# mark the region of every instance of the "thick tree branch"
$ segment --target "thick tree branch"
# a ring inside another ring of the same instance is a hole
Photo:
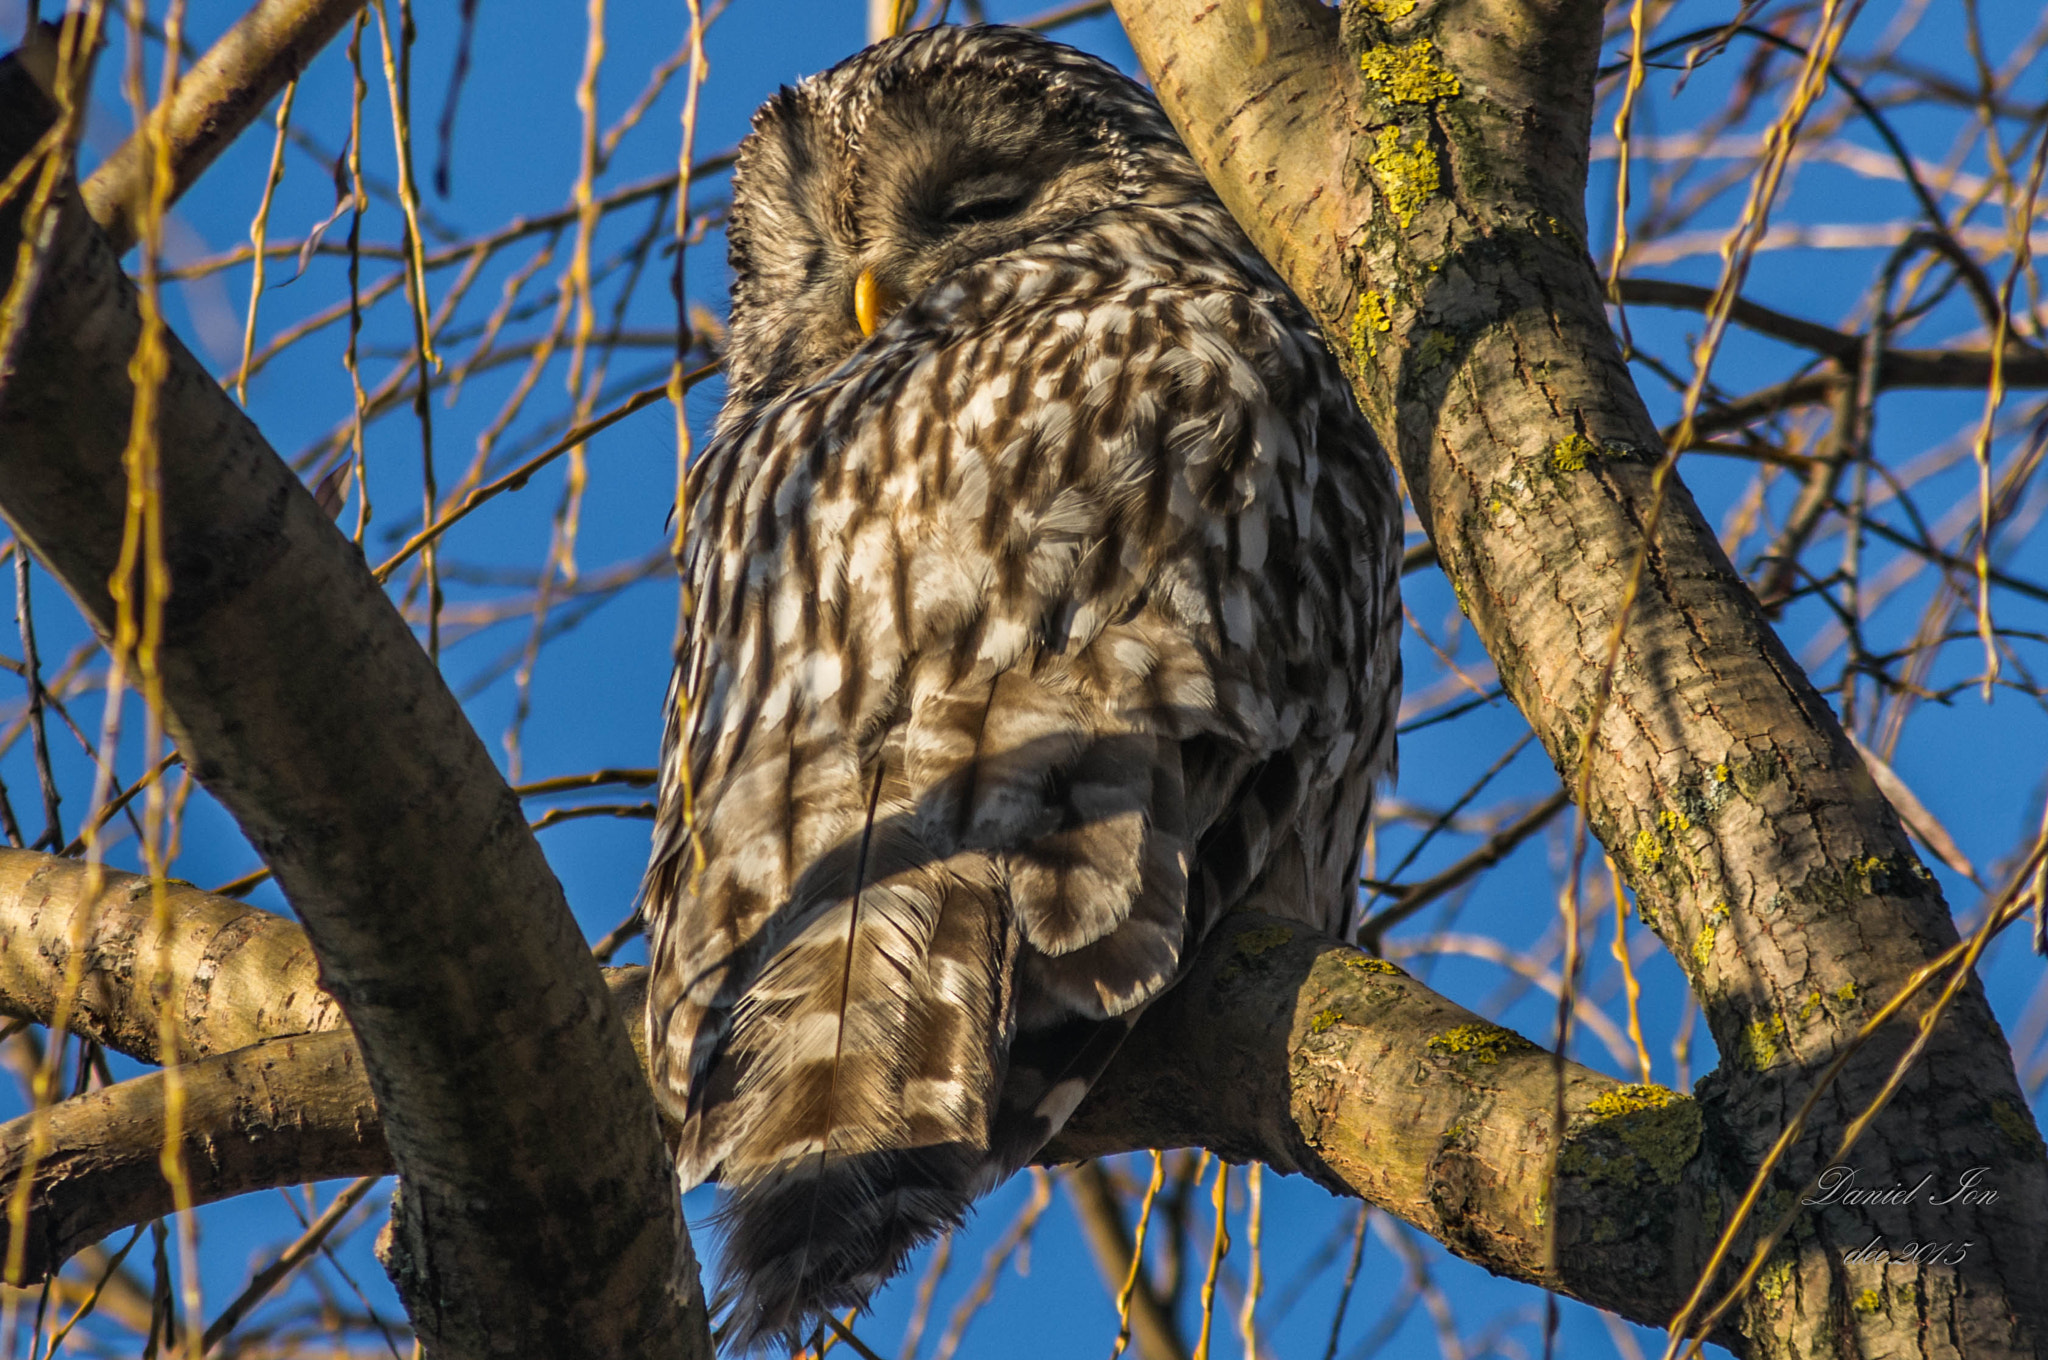
[[[1488,1269],[1556,1287],[1644,1322],[1660,1322],[1710,1246],[1711,1205],[1732,1194],[1702,1150],[1702,1113],[1692,1100],[1655,1087],[1628,1087],[1574,1064],[1565,1067],[1569,1118],[1560,1152],[1559,1270],[1544,1273],[1542,1167],[1552,1139],[1553,1059],[1537,1047],[1441,998],[1400,970],[1290,922],[1243,914],[1230,918],[1207,944],[1190,978],[1154,1007],[1043,1160],[1053,1162],[1154,1147],[1201,1146],[1311,1176],[1338,1194],[1361,1195],[1424,1228]],[[310,1013],[263,1003],[266,979],[287,994],[311,985],[312,974],[292,948],[293,922],[189,891],[163,947],[175,994],[210,1009],[247,1005],[288,1024]],[[219,1086],[224,1109],[259,1075],[276,1183],[363,1172],[355,1160],[322,1169],[319,1156],[355,1157],[356,1111],[369,1097],[359,1069],[335,1066],[337,1035],[311,1037],[297,1051],[322,1067],[306,1078],[206,1058],[188,1070]],[[84,877],[66,862],[28,851],[0,851],[0,1012],[44,1020],[69,955],[58,937],[79,910]],[[149,912],[145,881],[112,874],[97,915],[99,937],[82,977],[97,1003],[80,1014],[78,1028],[144,1061],[158,1061],[152,1028],[109,1026],[96,1017],[143,1014],[153,993],[154,957],[122,943],[143,938]],[[41,1193],[50,1220],[83,1221],[103,1197],[74,1167],[96,1165],[85,1155]],[[203,1202],[262,1187],[262,1162],[196,1170],[194,1191]],[[178,983],[205,943],[229,935],[255,943],[220,953],[206,993]],[[607,970],[620,1010],[638,1013],[644,969]],[[208,1034],[254,1034],[256,1027],[210,1016]],[[120,1226],[95,1207],[100,1232]],[[147,1140],[132,1144],[132,1157],[148,1160]],[[91,1139],[90,1120],[65,1125]],[[23,1120],[0,1138],[26,1136]]]
[[[1311,0],[1269,0],[1259,9],[1189,0],[1117,0],[1116,8],[1171,117],[1237,217],[1318,318],[1391,451],[1446,570],[1510,693],[1574,788],[1585,751],[1592,777],[1585,813],[1698,994],[1725,1060],[1706,1101],[1710,1146],[1732,1175],[1752,1165],[1819,1069],[1875,1007],[1956,938],[1941,896],[1826,705],[1784,649],[1679,480],[1658,475],[1660,439],[1607,326],[1603,285],[1585,249],[1584,184],[1602,6],[1592,0],[1350,0],[1340,16]],[[1846,1353],[2033,1355],[2048,1344],[2048,1167],[1996,1023],[1974,985],[1957,999],[1918,1071],[1854,1156],[1863,1182],[1887,1185],[1988,1167],[2000,1198],[1982,1206],[1833,1207],[1802,1220],[1775,1288],[1751,1294],[1739,1326],[1759,1356],[1836,1346]],[[1789,1191],[1818,1168],[1821,1148],[1877,1089],[1905,1038],[1894,1032],[1865,1049],[1829,1098],[1825,1120],[1791,1158]],[[1959,1266],[1849,1260],[1875,1236],[1980,1243]],[[1608,649],[1626,607],[1626,635],[1611,673]],[[1659,527],[1632,587],[1648,525]]]
[[[125,1227],[167,1215],[177,1206],[161,1162],[166,1140],[166,1084],[175,1079],[182,1087],[181,1149],[194,1205],[245,1193],[328,1178],[387,1173],[394,1168],[353,1035],[338,1031],[281,1038],[183,1065],[173,1074],[153,1073],[60,1103],[39,1116],[29,1114],[0,1127],[0,1183],[12,1183],[29,1161],[40,1117],[45,1150],[34,1158],[34,1188],[30,1205],[26,1278],[34,1279],[57,1268],[74,1253]]]
[[[259,0],[181,79],[165,122],[173,184],[171,201],[181,196],[266,106],[363,7],[364,0]],[[81,190],[85,205],[118,256],[136,243],[137,221],[149,194],[148,141],[137,131],[100,164]]]
[[[430,1350],[449,1357],[522,1351],[562,1356],[707,1354],[706,1320],[652,1103],[623,1027],[518,805],[437,672],[361,558],[239,410],[173,336],[156,433],[170,590],[160,657],[168,723],[188,766],[243,826],[307,925],[323,974],[357,1035],[406,1190],[394,1221],[398,1285]],[[128,364],[141,332],[136,296],[75,194],[64,201],[0,362],[0,513],[64,584],[104,639],[114,634],[113,575],[126,516],[124,458],[132,400]],[[0,109],[0,163],[11,165],[32,147],[51,111],[20,99]],[[17,258],[20,201],[0,224],[0,261]]]
[[[272,1037],[334,1029],[343,1023],[340,1006],[319,984],[317,962],[301,928],[283,917],[179,883],[169,885],[166,932],[157,928],[147,878],[108,872],[97,900],[92,897],[86,864],[30,851],[0,850],[0,1005],[1,1013],[48,1023],[72,974],[72,951],[79,950],[68,1029],[143,1061],[190,1060],[231,1051]],[[177,1049],[171,1056],[159,1052],[159,994],[175,1001]],[[151,978],[159,992],[134,986],[136,978]]]
[[[168,997],[174,1005],[175,1058],[186,1063],[285,1036],[332,1031],[345,1025],[340,1005],[322,986],[317,959],[302,927],[285,917],[172,880],[166,902],[167,927],[159,931],[147,877],[106,870],[97,899],[89,896],[91,878],[84,863],[54,855],[0,847],[0,1014],[49,1024],[60,997],[75,976],[77,991],[70,1001],[67,1029],[124,1055],[159,1066],[168,1060],[160,1045],[159,1008]],[[600,972],[620,1017],[638,1017],[644,1008],[645,968],[613,967]],[[624,1024],[638,1060],[644,1068],[644,1026]],[[72,971],[73,948],[81,950],[75,975]]]

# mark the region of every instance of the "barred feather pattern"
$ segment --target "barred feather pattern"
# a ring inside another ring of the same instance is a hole
[[[804,1337],[823,1310],[855,1305],[1049,1139],[1221,913],[1246,907],[1344,929],[1374,784],[1392,771],[1398,689],[1398,500],[1389,467],[1313,325],[1217,201],[1148,94],[1102,63],[1016,29],[943,27],[884,43],[770,101],[741,148],[729,237],[734,281],[727,405],[687,487],[686,623],[668,703],[657,836],[644,890],[653,974],[647,1019],[656,1090],[681,1125],[681,1180],[721,1182],[723,1344],[740,1352]],[[905,301],[867,337],[849,299],[863,269]]]

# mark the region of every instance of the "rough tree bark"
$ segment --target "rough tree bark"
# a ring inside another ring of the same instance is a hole
[[[1675,475],[1653,510],[1662,442],[1621,358],[1585,241],[1584,193],[1602,10],[1597,0],[1349,0],[1340,13],[1309,0],[1266,0],[1262,10],[1195,0],[1116,0],[1115,7],[1174,122],[1236,216],[1316,315],[1398,463],[1444,567],[1507,687],[1570,786],[1590,749],[1589,824],[1630,878],[1641,911],[1685,970],[1725,1060],[1701,1088],[1709,1155],[1738,1183],[1861,1020],[1957,938],[1940,894],[1828,708],[1787,653]],[[1860,1185],[1950,1184],[1976,1167],[1999,1195],[1986,1205],[1829,1206],[1804,1216],[1741,1312],[1750,1355],[2035,1355],[2048,1349],[2048,1165],[1999,1029],[1974,983],[1956,1001],[1908,1084],[1850,1157]],[[1882,1082],[1911,1033],[1899,1023],[1857,1057],[1786,1166],[1774,1195],[1794,1194]],[[1958,1265],[1888,1265],[1853,1255],[1875,1239],[1973,1243]],[[1658,524],[1606,702],[1599,688],[1627,580],[1649,523]]]
[[[159,395],[160,492],[171,581],[160,654],[166,723],[192,772],[238,820],[307,925],[323,976],[357,1036],[401,1180],[389,1263],[416,1326],[436,1355],[705,1355],[709,1349],[701,1296],[652,1102],[619,1018],[521,810],[454,698],[357,551],[191,354],[169,336],[170,366]],[[114,636],[116,610],[107,585],[119,560],[128,494],[123,464],[133,398],[128,368],[141,329],[135,290],[74,191],[55,210],[0,354],[0,514],[69,591],[104,640]],[[0,165],[26,156],[56,112],[12,61],[0,86]],[[24,195],[0,219],[0,262],[17,267]]]

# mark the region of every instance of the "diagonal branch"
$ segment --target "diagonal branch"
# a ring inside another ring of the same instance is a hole
[[[1503,683],[1572,787],[1587,773],[1585,818],[1632,883],[1639,909],[1686,972],[1724,1058],[1703,1105],[1725,1109],[1724,1165],[1752,1165],[1778,1124],[1867,1016],[1957,939],[1945,903],[1828,707],[1789,655],[1674,472],[1607,322],[1605,290],[1585,247],[1584,191],[1603,6],[1595,0],[1349,0],[1339,14],[1312,0],[1270,0],[1255,9],[1196,0],[1116,0],[1116,9],[1171,118],[1238,220],[1316,316],[1385,444]],[[1978,1164],[2000,1179],[1999,1201],[1971,1208],[1830,1206],[1785,1250],[1800,1286],[1752,1295],[1738,1326],[1757,1355],[1835,1347],[1887,1354],[1904,1344],[1889,1317],[1858,1310],[1863,1291],[1896,1287],[1900,1267],[1851,1257],[1873,1237],[1974,1239],[1983,1250],[1960,1265],[1912,1271],[1920,1315],[2027,1355],[2048,1343],[2048,1249],[2035,1225],[2048,1215],[2048,1172],[2004,1043],[1979,989],[1970,987],[1938,1030],[1922,1070],[1859,1148],[1860,1174],[1880,1183],[1917,1180],[1932,1147],[1951,1175]],[[1906,1039],[1897,1029],[1857,1058],[1832,1096],[1845,1123],[1879,1088]],[[1818,1169],[1812,1136],[1787,1169],[1800,1180]]]
[[[551,1356],[707,1355],[707,1327],[670,1167],[628,1037],[520,808],[461,709],[356,550],[189,351],[173,340],[159,405],[160,489],[171,590],[160,657],[167,724],[189,768],[237,819],[306,923],[322,976],[354,1029],[404,1184],[391,1261],[417,1329],[438,1355],[486,1355],[507,1335]],[[114,632],[113,576],[127,515],[123,465],[133,394],[127,368],[141,330],[135,291],[74,193],[58,211],[0,367],[0,512],[68,590],[104,640]],[[0,108],[0,163],[12,165],[34,145],[52,111],[20,98]],[[18,258],[20,203],[0,219],[0,263]]]
[[[363,7],[364,0],[259,0],[181,79],[167,118],[166,130],[173,184],[171,201],[178,199],[268,104]],[[137,221],[149,192],[148,141],[139,130],[104,160],[82,188],[85,205],[118,256],[135,243]]]

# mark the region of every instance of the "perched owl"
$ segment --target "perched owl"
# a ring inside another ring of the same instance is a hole
[[[884,42],[770,100],[757,114],[733,175],[728,399],[687,487],[686,627],[668,705],[658,826],[644,896],[653,972],[647,1021],[655,1089],[682,1128],[681,1180],[722,1183],[724,1344],[742,1350],[806,1334],[822,1310],[856,1304],[1057,1132],[1144,1007],[1172,983],[1218,915],[1243,906],[1344,930],[1374,784],[1392,768],[1398,689],[1398,500],[1389,467],[1310,320],[1229,217],[1149,94],[1102,62],[1018,29],[936,28]]]

